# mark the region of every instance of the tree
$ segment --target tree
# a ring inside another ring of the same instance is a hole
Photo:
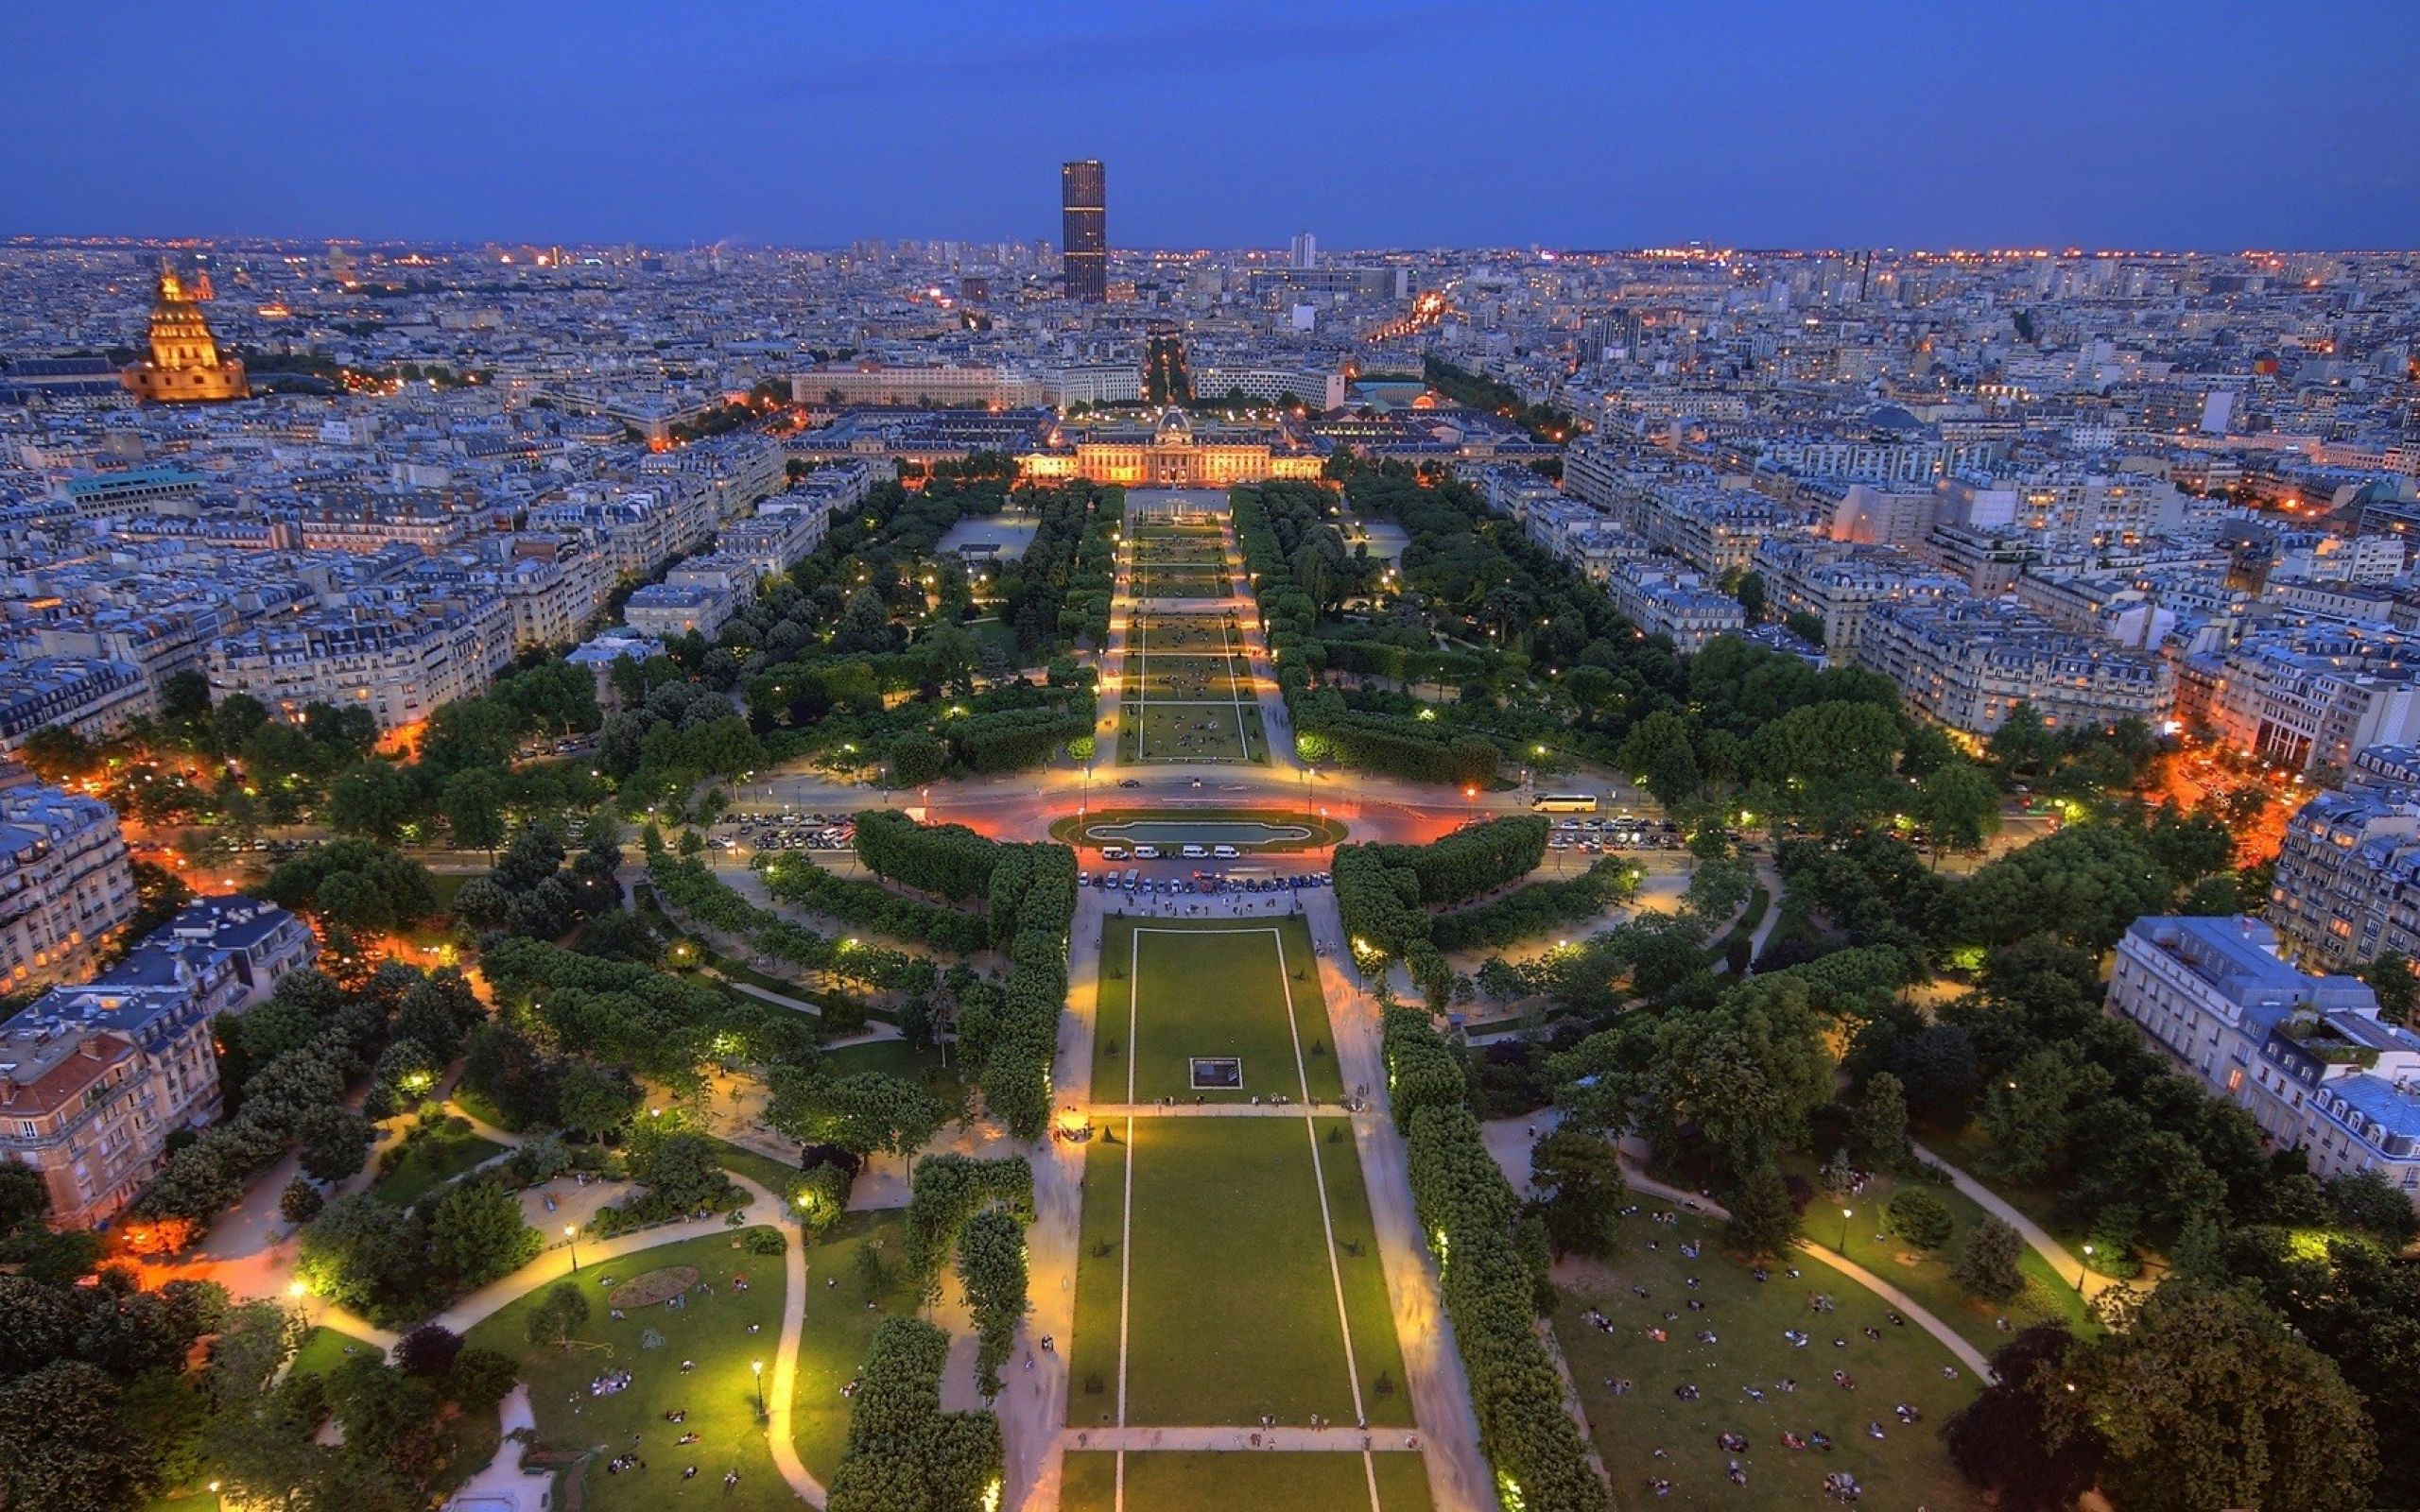
[[[506,828],[503,812],[504,793],[502,782],[492,769],[473,766],[447,779],[440,804],[456,847],[493,852],[504,842]]]
[[[1612,1142],[1575,1128],[1558,1127],[1533,1144],[1530,1154],[1530,1182],[1552,1246],[1558,1254],[1607,1255],[1616,1247],[1620,1207],[1627,1191]]]
[[[409,1331],[395,1345],[392,1353],[395,1366],[406,1375],[421,1377],[445,1376],[464,1349],[462,1336],[432,1321]]]
[[[2101,1485],[2130,1512],[2193,1512],[2217,1507],[2348,1509],[2366,1505],[2378,1469],[2376,1429],[2334,1363],[2296,1338],[2273,1314],[2230,1290],[2173,1278],[2150,1294],[2112,1293],[2115,1328],[2102,1337],[2079,1345],[2066,1360],[2058,1392],[2048,1392],[2054,1447],[2079,1432],[2097,1432],[2108,1447]]]
[[[431,1257],[439,1270],[461,1289],[475,1287],[509,1273],[535,1259],[544,1246],[544,1240],[525,1220],[519,1200],[497,1181],[475,1176],[456,1182],[438,1200],[428,1225]]]
[[[299,1225],[307,1223],[320,1212],[324,1205],[324,1197],[318,1188],[305,1178],[298,1176],[282,1191],[279,1203],[280,1215],[287,1222]]]
[[[862,1073],[838,1077],[784,1067],[773,1074],[772,1100],[764,1117],[768,1125],[803,1143],[831,1143],[862,1158],[881,1151],[906,1157],[928,1141],[945,1119],[945,1110],[915,1082],[881,1073]]]
[[[339,834],[368,839],[380,844],[393,844],[405,829],[421,816],[422,802],[416,782],[409,774],[390,763],[373,760],[357,763],[333,783],[324,814],[328,826]]]
[[[2358,974],[2370,985],[2378,1001],[2381,1016],[2392,1022],[2407,1025],[2412,1023],[2415,1003],[2420,1003],[2420,976],[2411,956],[2398,950],[2387,950],[2368,963],[2356,969]]]
[[[591,1316],[591,1306],[585,1295],[576,1282],[563,1280],[545,1289],[534,1302],[525,1318],[525,1335],[532,1346],[562,1345],[567,1343],[573,1332],[585,1325]]]
[[[358,1173],[375,1130],[368,1119],[335,1102],[304,1108],[296,1121],[293,1131],[300,1143],[300,1162],[305,1175],[321,1181],[336,1182]]]
[[[73,784],[99,775],[101,768],[100,753],[93,744],[68,726],[46,726],[30,732],[17,753],[21,761],[44,782],[57,785]]]
[[[1725,1235],[1732,1247],[1746,1256],[1778,1256],[1786,1253],[1795,1245],[1800,1229],[1800,1215],[1790,1197],[1786,1181],[1776,1164],[1767,1160],[1751,1170],[1731,1195],[1729,1205],[1731,1215]]]
[[[1943,849],[1971,852],[2002,828],[2000,792],[1985,773],[1972,763],[1959,759],[1937,767],[1922,780],[1914,808],[1927,833],[1936,862]]]
[[[1910,1187],[1896,1194],[1886,1210],[1885,1218],[1888,1230],[1918,1250],[1931,1252],[1945,1244],[1953,1231],[1954,1220],[1946,1205],[1937,1196],[1920,1188]]]
[[[426,1283],[426,1244],[409,1215],[363,1192],[336,1197],[301,1234],[297,1275],[310,1292],[359,1312],[377,1314],[391,1298],[414,1297]]]
[[[1890,1072],[1878,1072],[1869,1078],[1851,1123],[1851,1145],[1872,1169],[1895,1170],[1905,1165],[1911,1156],[1905,1085]]]
[[[2017,1265],[2023,1242],[2016,1230],[1998,1217],[1987,1214],[1975,1226],[1951,1271],[1952,1279],[1968,1293],[1996,1302],[2009,1301],[2023,1290],[2024,1280]]]
[[[565,1065],[557,1079],[556,1097],[562,1129],[592,1138],[599,1138],[627,1124],[641,1100],[641,1091],[626,1073],[576,1059]]]
[[[1028,1269],[1024,1233],[1014,1215],[994,1206],[973,1214],[960,1232],[958,1256],[959,1276],[979,1337],[977,1363],[979,1383],[986,1398],[996,1397],[1003,1386],[998,1371],[1012,1350],[1014,1333],[1028,1308]]]
[[[1762,623],[1767,606],[1767,589],[1761,574],[1750,571],[1739,577],[1736,586],[1736,596],[1742,609],[1746,620],[1751,627]]]
[[[2400,1251],[2420,1236],[2420,1214],[2416,1214],[2410,1198],[2381,1171],[2372,1168],[2332,1178],[2325,1185],[2327,1199],[2342,1221],[2352,1228],[2373,1235],[2392,1250]]]
[[[680,1211],[693,1211],[713,1207],[730,1192],[731,1185],[718,1161],[713,1143],[699,1135],[683,1131],[665,1133],[648,1126],[636,1131],[630,1149],[631,1175],[661,1204]]]
[[[102,1371],[79,1361],[54,1361],[0,1388],[0,1485],[9,1507],[41,1508],[45,1512],[132,1512],[155,1490],[156,1458],[120,1414],[120,1388]]]
[[[2099,1478],[2105,1449],[2089,1424],[2075,1425],[2053,1447],[2048,1414],[2053,1392],[2062,1392],[2066,1363],[2078,1341],[2064,1325],[2042,1323],[2024,1330],[1994,1354],[1983,1391],[1944,1423],[1943,1435],[1953,1462],[1969,1481],[1996,1494],[1999,1512],[2066,1512]]]

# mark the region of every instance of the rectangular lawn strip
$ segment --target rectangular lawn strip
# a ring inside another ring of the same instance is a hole
[[[1375,1454],[1367,1467],[1361,1454],[1337,1452],[1129,1452],[1125,1456],[1125,1505],[1129,1512],[1231,1512],[1237,1508],[1266,1509],[1270,1512],[1349,1512],[1370,1506],[1369,1479],[1373,1469],[1379,1488],[1379,1512],[1427,1512],[1431,1505],[1422,1456],[1401,1451]],[[1064,1455],[1061,1512],[1113,1512],[1117,1454],[1095,1451],[1073,1451]]]
[[[1085,1151],[1078,1265],[1069,1361],[1068,1423],[1077,1429],[1116,1425],[1120,1294],[1126,1160],[1125,1119],[1101,1125],[1115,1130],[1120,1143],[1111,1143],[1098,1136]]]
[[[1163,703],[1146,696],[1124,706],[1123,723],[1137,741],[1137,759],[1164,763],[1262,763],[1268,761],[1268,745],[1260,710],[1253,700]]]
[[[848,1213],[806,1251],[807,1289],[792,1412],[793,1441],[802,1462],[818,1480],[828,1485],[844,1449],[850,1402],[840,1392],[858,1373],[876,1325],[888,1314],[910,1310],[913,1299],[898,1278],[903,1248],[904,1211],[890,1210]],[[870,1245],[888,1264],[888,1280],[881,1291],[869,1295],[857,1254]],[[879,1303],[876,1310],[866,1309],[870,1298]]]
[[[1374,1428],[1412,1428],[1415,1423],[1361,1167],[1348,1119],[1315,1120],[1340,1283],[1343,1292],[1366,1420]]]
[[[1251,1425],[1267,1414],[1287,1424],[1305,1424],[1311,1415],[1350,1423],[1355,1414],[1309,1144],[1304,1123],[1292,1118],[1193,1119],[1178,1117],[1135,1120],[1127,1354],[1127,1426]]]
[[[1150,701],[1236,701],[1251,698],[1249,663],[1240,656],[1231,658],[1216,654],[1177,654],[1150,653],[1138,682]]]
[[[1880,1299],[1808,1257],[1768,1267],[1767,1282],[1721,1249],[1721,1226],[1690,1218],[1657,1226],[1641,1213],[1621,1224],[1621,1249],[1606,1263],[1564,1269],[1555,1328],[1620,1505],[1744,1508],[1822,1506],[1825,1474],[1846,1471],[1864,1487],[1863,1504],[1894,1508],[1968,1509],[1980,1503],[1946,1458],[1937,1430],[1981,1384],[1934,1339],[1915,1325],[1893,1326]],[[1832,1451],[1787,1448],[1782,1433],[1829,1435]],[[1730,1484],[1726,1465],[1736,1457],[1749,1474],[1745,1488]],[[1718,1441],[1725,1432],[1742,1435],[1749,1447],[1735,1454]],[[1918,1409],[1920,1421],[1903,1425],[1893,1411],[1902,1402]],[[1658,1476],[1673,1483],[1668,1498],[1657,1498],[1648,1483]],[[1614,1326],[1607,1332],[1582,1316],[1592,1306]],[[1786,1342],[1786,1329],[1813,1336],[1804,1349]],[[1834,1311],[1818,1314],[1810,1304],[1817,1294],[1831,1298]],[[1697,1261],[1680,1254],[1684,1241],[1703,1246]],[[1836,1385],[1833,1371],[1847,1371],[1855,1389]],[[1694,1401],[1675,1395],[1684,1383],[1698,1388]],[[1651,1340],[1648,1329],[1666,1330],[1667,1342]],[[1717,1344],[1698,1342],[1701,1330],[1713,1332]],[[1620,1395],[1608,1382],[1632,1383]]]
[[[1253,1097],[1305,1095],[1332,1103],[1343,1094],[1308,929],[1300,919],[1201,920],[1112,918],[1105,921],[1092,1091],[1096,1101],[1124,1101],[1129,1082],[1125,1057],[1139,1052],[1132,1078],[1134,1098],[1247,1102]],[[1190,1062],[1199,1057],[1241,1058],[1243,1085],[1236,1090],[1196,1090]],[[1137,973],[1141,994],[1130,1009],[1131,973]],[[1289,1028],[1287,1009],[1289,989],[1294,1022]],[[1296,1060],[1296,1034],[1303,1053],[1299,1071]]]
[[[2026,1283],[2024,1292],[2005,1305],[1973,1297],[1952,1279],[1950,1272],[1984,1210],[1947,1184],[1913,1183],[1941,1200],[1955,1221],[1951,1237],[1928,1256],[1882,1232],[1887,1206],[1903,1185],[1900,1178],[1879,1174],[1870,1179],[1864,1193],[1844,1201],[1855,1216],[1847,1222],[1846,1258],[1901,1289],[1987,1355],[2010,1341],[2011,1333],[1997,1329],[1997,1319],[2007,1317],[2014,1331],[2037,1321],[2062,1321],[2082,1333],[2099,1332],[2083,1300],[2030,1245],[2020,1245],[2019,1268]],[[1841,1241],[1842,1202],[1822,1194],[1806,1210],[1804,1231],[1809,1240],[1830,1250]]]
[[[579,1470],[580,1504],[591,1512],[652,1512],[666,1504],[725,1507],[739,1512],[794,1508],[797,1501],[773,1468],[756,1409],[757,1381],[750,1363],[764,1361],[768,1387],[779,1339],[785,1280],[782,1257],[749,1254],[735,1231],[658,1246],[582,1268],[576,1280],[593,1309],[568,1349],[529,1344],[524,1321],[545,1289],[520,1298],[469,1331],[469,1341],[514,1357],[529,1388],[540,1448],[572,1452],[599,1451]],[[715,1293],[693,1297],[683,1308],[631,1308],[620,1321],[611,1318],[603,1280],[626,1281],[655,1268],[694,1265]],[[614,1369],[632,1372],[632,1385],[612,1396],[591,1396],[589,1382]],[[636,1452],[648,1469],[609,1476],[605,1462],[621,1452]],[[726,1493],[721,1476],[735,1467],[741,1472],[738,1487]],[[808,1340],[802,1353],[812,1354],[816,1332],[810,1296]],[[685,1431],[700,1434],[700,1442],[682,1447],[676,1441]],[[682,1469],[692,1463],[700,1469],[697,1480],[682,1481]],[[665,1341],[659,1349],[643,1347],[650,1329]],[[663,1414],[685,1410],[683,1424],[666,1423]],[[735,1275],[748,1279],[750,1290],[732,1291]],[[695,1360],[694,1372],[680,1371],[683,1359]],[[810,1273],[811,1292],[822,1278]]]

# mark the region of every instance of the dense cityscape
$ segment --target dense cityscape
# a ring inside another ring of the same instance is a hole
[[[844,1512],[1594,1512],[1651,1506],[2344,1511],[2419,1499],[2420,1066],[2420,252],[1926,246],[1365,246],[1310,221],[1281,245],[1173,248],[1120,239],[1128,201],[1169,195],[1101,131],[1024,164],[1019,239],[686,240],[12,232],[0,244],[0,1503],[58,1512],[658,1512],[667,1504]]]

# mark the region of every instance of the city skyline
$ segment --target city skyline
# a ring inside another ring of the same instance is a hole
[[[47,64],[0,101],[0,126],[43,147],[0,165],[0,189],[25,233],[831,245],[860,237],[1039,240],[1055,232],[1050,171],[1068,159],[1115,160],[1123,247],[1283,246],[1306,226],[1331,247],[1915,246],[2236,249],[2254,245],[2356,249],[2420,244],[2420,107],[2395,75],[2420,43],[2420,15],[2365,4],[2326,30],[2266,3],[2207,12],[2167,3],[2089,14],[2089,48],[2061,41],[2088,13],[2057,6],[2012,36],[2004,18],[1880,4],[1820,25],[1782,4],[1735,4],[1719,20],[1723,50],[1697,89],[1648,90],[1717,32],[1700,12],[1657,6],[1614,15],[1544,4],[1491,9],[1381,3],[1303,16],[1257,8],[1027,9],[1013,22],[943,4],[813,18],[765,10],[748,23],[666,31],[634,6],[590,7],[576,28],[543,11],[478,15],[482,47],[433,58],[425,47],[363,48],[361,26],[337,11],[265,6],[179,31],[176,47],[125,49],[92,13],[23,9],[16,30]],[[162,152],[146,112],[91,110],[94,101],[171,95],[199,74],[241,103],[197,129],[192,150]],[[2325,95],[2264,109],[2291,81],[2323,78]],[[1267,133],[1247,127],[1254,101],[1277,107]]]

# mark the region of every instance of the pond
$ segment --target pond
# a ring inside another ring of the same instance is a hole
[[[1239,820],[1148,819],[1087,824],[1082,837],[1091,844],[1226,845],[1240,847],[1297,843],[1313,838],[1309,827]]]

